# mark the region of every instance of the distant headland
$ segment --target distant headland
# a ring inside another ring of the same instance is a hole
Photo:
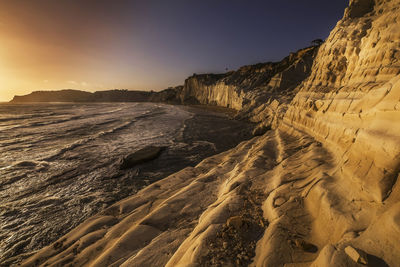
[[[158,102],[160,101],[170,103],[174,103],[178,101],[175,98],[176,94],[174,93],[177,88],[169,88],[160,92],[146,91],[132,91],[124,89],[118,89],[102,91],[90,92],[79,90],[69,89],[50,91],[35,91],[29,94],[21,96],[16,96],[9,102],[12,103],[47,102]]]

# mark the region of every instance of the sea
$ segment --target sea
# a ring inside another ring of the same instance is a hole
[[[193,166],[208,156],[226,150],[251,137],[252,125],[246,122],[237,121],[224,114],[194,108],[152,103],[63,103],[17,104],[0,104],[0,265],[14,265],[41,248],[53,242],[87,218],[118,201],[135,193],[146,186],[162,178],[187,166]],[[158,159],[127,170],[119,169],[123,158],[135,151],[148,145],[161,146],[167,148]]]

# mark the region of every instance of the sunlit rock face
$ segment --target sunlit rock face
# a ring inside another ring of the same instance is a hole
[[[300,86],[300,90],[292,102],[284,120],[285,123],[301,129],[327,144],[337,155],[342,161],[342,174],[357,180],[362,188],[368,192],[374,200],[381,201],[388,196],[397,177],[396,173],[399,169],[400,137],[399,111],[400,107],[399,99],[400,95],[400,26],[398,21],[400,17],[399,1],[384,1],[359,0],[350,2],[350,6],[346,9],[344,18],[339,22],[326,41],[320,48],[310,77]]]
[[[235,72],[219,75],[194,75],[187,80],[180,96],[183,101],[227,106],[241,111],[243,116],[273,126],[265,134],[242,143],[233,149],[206,159],[198,165],[183,170],[151,185],[137,194],[110,207],[102,213],[88,220],[54,244],[45,248],[25,262],[26,267],[38,264],[60,265],[64,263],[95,266],[308,266],[398,266],[400,261],[400,188],[399,180],[400,124],[400,0],[353,0],[322,47],[302,50],[285,59],[282,63],[247,66]]]
[[[180,97],[183,103],[189,103],[212,104],[231,108],[242,111],[251,110],[277,98],[281,102],[289,102],[296,93],[292,90],[299,84],[309,75],[314,57],[319,47],[310,47],[298,51],[283,59],[282,61],[273,63],[263,63],[241,67],[240,69],[223,74],[210,74],[194,75],[188,78],[180,95]]]

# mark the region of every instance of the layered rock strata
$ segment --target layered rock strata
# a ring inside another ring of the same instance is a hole
[[[283,77],[286,69],[266,74],[274,66],[268,65],[260,66],[259,75],[251,72],[246,80],[229,85],[237,73],[191,77],[186,81],[181,97],[185,101],[197,101],[204,104],[211,103],[238,109],[255,120],[268,120],[268,109],[277,113],[271,130],[263,135],[244,142],[233,149],[205,160],[194,168],[187,168],[148,187],[137,194],[110,207],[102,213],[90,219],[52,245],[43,249],[25,262],[25,266],[41,265],[60,266],[66,265],[117,266],[363,266],[398,266],[400,259],[400,192],[399,178],[400,130],[400,0],[351,0],[343,18],[337,24],[324,44],[319,48],[309,74],[303,73],[303,77],[288,83]],[[282,85],[277,92],[272,89],[277,83]]]
[[[400,29],[399,25],[400,11],[397,1],[353,1],[351,6],[345,11],[345,16],[337,25],[330,35],[326,42],[320,49],[311,76],[300,86],[300,90],[291,104],[284,121],[285,123],[303,130],[317,139],[322,141],[342,159],[342,174],[350,179],[357,181],[360,187],[370,195],[374,201],[380,202],[388,197],[397,178],[397,174],[400,168],[398,154],[400,150],[399,134],[400,60]]]
[[[273,113],[276,113],[275,106],[270,104],[274,101],[278,104],[289,103],[295,95],[295,88],[310,74],[311,68],[315,55],[318,50],[318,46],[312,46],[293,53],[279,62],[275,62],[261,63],[253,65],[244,66],[235,71],[222,74],[208,74],[194,75],[188,78],[185,82],[183,88],[178,94],[182,103],[196,103],[208,105],[216,105],[235,109],[241,111],[241,116],[249,118],[257,122],[264,122],[269,119]]]

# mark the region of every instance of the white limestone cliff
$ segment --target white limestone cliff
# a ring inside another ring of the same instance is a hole
[[[260,87],[255,86],[258,76],[247,72],[249,87],[245,87],[246,81],[229,84],[235,73],[218,76],[190,77],[183,88],[182,100],[195,100],[203,104],[212,103],[241,110],[255,121],[269,120],[271,112],[275,113],[272,129],[265,134],[244,142],[233,149],[205,160],[197,166],[187,168],[147,187],[135,195],[115,204],[103,212],[87,220],[74,230],[27,260],[23,265],[76,266],[271,266],[400,266],[400,163],[400,0],[352,0],[344,15],[325,42],[318,50],[309,73],[292,83],[288,82],[283,69],[264,79]],[[280,90],[271,90],[276,85]]]

